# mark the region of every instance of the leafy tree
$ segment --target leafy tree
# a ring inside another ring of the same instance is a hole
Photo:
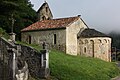
[[[0,38],[1,36],[6,38],[7,40],[9,37],[9,36],[6,32],[6,31],[1,28],[0,29]]]
[[[0,0],[0,13],[1,11],[0,16],[0,26],[4,29],[9,33],[11,32],[12,21],[11,20],[12,16],[10,15],[13,15],[14,20],[15,18],[14,28],[14,32],[18,34],[18,35],[20,34],[20,30],[35,22],[37,19],[36,13],[35,10],[32,9],[33,6],[29,0]]]

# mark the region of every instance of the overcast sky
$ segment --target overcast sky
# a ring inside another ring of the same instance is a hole
[[[120,32],[120,0],[47,0],[48,3],[50,7],[53,14],[54,18],[69,17],[74,16],[81,15],[82,18],[90,28],[94,28],[99,31],[101,31],[105,33],[112,31],[115,31]],[[30,0],[33,5],[34,3],[34,7],[33,8],[37,11],[39,7],[43,4],[44,0]]]

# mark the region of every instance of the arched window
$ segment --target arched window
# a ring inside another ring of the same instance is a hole
[[[107,43],[107,41],[108,40],[104,39],[105,43]]]
[[[79,42],[79,45],[83,44],[83,41],[81,39]]]
[[[100,51],[96,52],[100,54],[103,53],[103,45],[102,40],[98,39],[98,50]]]
[[[94,41],[92,40],[90,40],[90,48],[92,57],[94,57]]]
[[[46,17],[44,16],[43,15],[42,20],[46,20]]]
[[[102,42],[99,38],[98,41],[99,43],[103,43]]]

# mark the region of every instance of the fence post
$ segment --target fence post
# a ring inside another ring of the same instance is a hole
[[[40,75],[41,78],[48,78],[50,73],[49,64],[49,53],[47,49],[47,45],[44,41],[43,44],[43,50],[41,50],[41,62]]]
[[[16,55],[14,49],[13,52],[13,80],[15,80],[15,78],[16,72],[15,74],[16,70],[15,72],[16,66]]]
[[[13,48],[8,48],[7,51],[8,49],[9,53],[12,53],[12,66],[11,64],[12,72],[12,76],[13,80],[16,80],[15,76],[16,74],[16,50]]]
[[[45,60],[44,60],[46,64],[44,65],[46,65],[45,68],[49,68],[49,53],[47,49],[46,52],[44,54]]]

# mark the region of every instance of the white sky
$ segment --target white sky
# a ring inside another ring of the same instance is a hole
[[[120,0],[47,0],[48,3],[50,7],[53,14],[54,18],[64,17],[68,17],[73,16],[81,15],[81,16],[86,23],[90,28],[94,28],[99,31],[101,31],[105,33],[112,31],[115,31],[120,32]],[[45,0],[30,0],[33,5],[34,3],[34,7],[33,8],[37,11],[40,6],[41,6],[44,1]]]

